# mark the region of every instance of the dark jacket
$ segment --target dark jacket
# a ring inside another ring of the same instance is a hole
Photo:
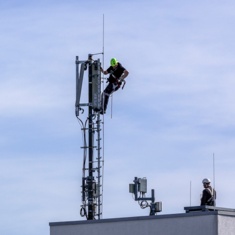
[[[111,65],[107,70],[107,71],[110,75],[108,81],[112,83],[116,83],[121,76],[124,72],[126,70],[122,65],[121,63],[118,63],[118,66],[115,68],[114,69]]]
[[[204,189],[202,193],[201,203],[201,207],[203,205],[215,206],[216,192],[210,185],[209,187]]]

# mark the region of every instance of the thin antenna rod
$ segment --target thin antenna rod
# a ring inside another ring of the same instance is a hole
[[[192,185],[191,184],[191,180],[190,183],[190,208],[191,206],[191,189]]]
[[[113,112],[113,95],[111,95],[111,118],[112,120]]]
[[[215,190],[215,157],[213,152],[213,184]]]
[[[102,61],[104,64],[104,13],[103,16],[103,49],[102,47],[103,59],[102,57],[103,61]]]
[[[104,190],[103,192],[104,184],[104,131],[105,133],[104,126],[104,116],[106,115],[103,115],[103,134],[102,138],[103,140],[103,144],[102,148],[103,146],[102,150],[103,148],[103,152],[102,156],[103,154],[102,169],[102,206],[101,204],[102,208],[102,213],[103,211],[103,196]],[[102,60],[103,68],[105,67],[104,64],[104,13],[103,15],[103,38],[102,45],[103,43],[102,48]],[[104,90],[104,76],[103,74],[102,84],[103,88],[102,86],[102,90]],[[102,106],[103,109],[103,104],[101,104]],[[102,218],[102,215],[101,216]]]

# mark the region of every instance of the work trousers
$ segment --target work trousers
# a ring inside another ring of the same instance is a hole
[[[119,83],[113,83],[109,82],[109,83],[105,89],[102,94],[101,103],[101,104],[104,113],[106,111],[110,95],[114,92],[118,90],[119,89],[121,84]]]

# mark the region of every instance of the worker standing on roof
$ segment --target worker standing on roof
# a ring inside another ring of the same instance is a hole
[[[109,82],[104,91],[102,94],[101,105],[102,107],[100,111],[101,114],[104,114],[106,111],[109,99],[109,96],[114,92],[118,90],[126,77],[128,76],[129,72],[123,67],[121,63],[120,64],[116,58],[112,58],[110,61],[110,66],[107,70],[103,70],[103,68],[101,68],[101,72],[106,75],[109,74],[110,74],[108,81]]]
[[[201,206],[204,205],[215,206],[216,192],[210,185],[211,182],[210,179],[206,178],[202,180],[202,181],[204,188],[203,193],[202,191]]]

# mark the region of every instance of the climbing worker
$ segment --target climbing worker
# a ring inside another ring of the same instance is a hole
[[[204,188],[203,193],[202,191],[201,206],[204,205],[215,206],[216,192],[210,185],[211,182],[210,179],[206,178],[202,180],[202,181]]]
[[[108,84],[104,90],[102,94],[101,103],[101,107],[102,107],[100,111],[101,114],[104,114],[106,111],[109,99],[109,97],[111,94],[119,89],[123,82],[125,82],[124,79],[128,76],[129,72],[123,67],[121,63],[120,64],[116,58],[112,58],[110,61],[110,66],[107,70],[103,70],[102,66],[101,68],[101,72],[106,75],[109,74],[111,74],[110,75],[108,79]]]

